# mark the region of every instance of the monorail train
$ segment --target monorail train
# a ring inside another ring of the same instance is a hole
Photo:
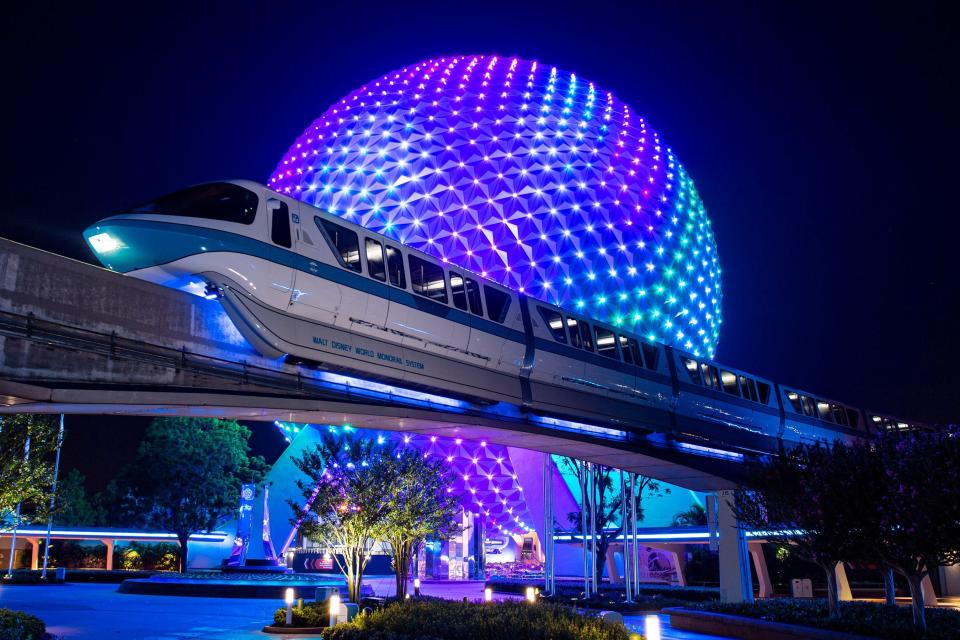
[[[236,327],[259,353],[405,386],[432,390],[480,403],[508,402],[540,415],[605,425],[636,433],[660,432],[748,451],[771,452],[783,444],[862,437],[881,429],[911,429],[916,425],[852,407],[699,357],[524,295],[253,182],[233,180],[190,187],[103,220],[86,229],[84,237],[104,266],[151,282],[218,297]]]

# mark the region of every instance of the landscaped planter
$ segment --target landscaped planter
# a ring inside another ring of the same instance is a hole
[[[286,634],[291,635],[295,634],[314,635],[319,635],[329,627],[296,627],[292,626],[288,627],[284,626],[275,626],[269,625],[262,628],[263,633],[280,634]]]
[[[667,608],[663,612],[670,615],[670,623],[673,628],[703,633],[740,638],[747,640],[870,640],[865,636],[853,635],[835,631],[775,622],[759,619],[680,608]]]

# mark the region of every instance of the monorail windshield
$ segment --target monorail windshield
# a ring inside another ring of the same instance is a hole
[[[202,218],[247,224],[252,224],[256,216],[259,199],[255,193],[241,186],[229,183],[211,183],[187,188],[161,197],[133,208],[130,212]]]

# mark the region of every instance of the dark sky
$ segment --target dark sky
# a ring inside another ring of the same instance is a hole
[[[694,179],[711,216],[723,266],[724,320],[717,359],[834,398],[928,421],[955,422],[960,418],[960,342],[957,338],[956,190],[958,177],[957,24],[943,3],[862,3],[652,3],[394,2],[382,5],[356,0],[342,3],[215,3],[167,4],[17,3],[0,21],[3,74],[0,191],[0,235],[92,262],[80,239],[81,228],[121,206],[204,180],[242,177],[264,181],[292,140],[331,103],[374,76],[436,54],[494,52],[541,60],[590,78],[642,113],[672,147]]]

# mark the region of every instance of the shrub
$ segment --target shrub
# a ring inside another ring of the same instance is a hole
[[[840,602],[839,607],[839,618],[829,619],[827,601],[823,599],[801,600],[785,599],[759,600],[755,604],[707,603],[695,607],[701,610],[837,631],[893,640],[946,640],[960,638],[960,612],[943,608],[928,608],[926,612],[928,629],[925,635],[913,627],[911,607],[890,607],[880,604],[861,602]]]
[[[571,640],[626,640],[628,635],[624,626],[607,622],[595,617],[581,615],[566,607],[541,603],[533,605],[519,602],[503,602],[490,604],[436,600],[411,600],[392,604],[382,609],[358,616],[354,621],[338,625],[323,632],[324,640],[461,640],[466,637],[475,640],[532,639]]]
[[[704,602],[714,600],[719,600],[719,589],[706,587],[689,587],[655,584],[641,584],[639,591],[635,596],[638,600],[642,599],[663,599],[672,602]],[[542,589],[542,581],[505,578],[491,578],[485,584],[496,592],[524,594],[527,587],[531,586]],[[622,601],[624,597],[624,589],[622,585],[601,585],[599,591],[599,600],[606,601]],[[567,582],[569,583],[558,583],[557,590],[562,601],[582,594],[582,583]],[[662,606],[671,606],[669,603]]]
[[[38,640],[44,637],[46,632],[45,624],[38,618],[23,612],[0,608],[0,640]]]

